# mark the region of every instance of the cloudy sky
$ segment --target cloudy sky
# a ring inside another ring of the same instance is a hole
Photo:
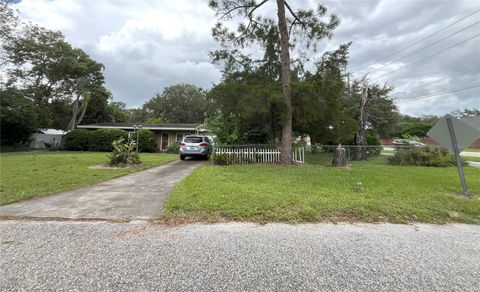
[[[321,2],[340,17],[341,21],[332,40],[323,40],[319,43],[320,51],[309,56],[313,59],[321,55],[322,51],[335,49],[339,44],[352,41],[350,71],[355,77],[367,73],[373,81],[394,84],[400,112],[413,115],[434,114],[442,115],[457,108],[474,107],[480,108],[480,87],[471,87],[480,84],[480,1],[390,0],[370,1],[362,0],[326,0]],[[161,92],[164,87],[181,82],[192,83],[208,89],[221,78],[220,70],[210,63],[208,52],[218,47],[211,35],[211,28],[216,21],[214,14],[209,8],[206,0],[132,0],[16,0],[16,5],[23,18],[48,28],[62,31],[70,43],[83,49],[95,59],[105,65],[106,86],[112,91],[115,101],[123,101],[130,107],[140,106],[156,92]],[[313,6],[320,1],[290,0],[290,5],[303,8]],[[274,2],[259,12],[265,15],[274,15]],[[435,94],[467,87],[473,88],[440,95]]]

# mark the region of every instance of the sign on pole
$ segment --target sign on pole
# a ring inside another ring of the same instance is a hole
[[[448,114],[441,118],[429,131],[427,135],[444,147],[454,153],[456,160],[461,183],[462,184],[463,192],[465,196],[469,195],[466,183],[460,156],[460,152],[473,143],[476,139],[480,137],[480,126],[478,126],[478,121],[474,118],[458,119]]]

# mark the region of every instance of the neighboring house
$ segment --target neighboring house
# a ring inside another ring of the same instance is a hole
[[[31,140],[30,147],[32,149],[40,150],[45,149],[57,149],[61,147],[63,136],[68,132],[63,130],[51,129],[39,129],[38,132],[31,135],[30,140]]]
[[[180,143],[185,136],[191,134],[204,134],[208,131],[202,127],[202,124],[171,123],[161,123],[157,124],[141,123],[97,123],[99,124],[82,125],[78,125],[77,128],[90,129],[103,129],[107,128],[114,129],[120,129],[128,131],[134,131],[134,125],[142,125],[142,129],[147,129],[154,132],[158,151],[167,150],[168,146],[176,143]]]

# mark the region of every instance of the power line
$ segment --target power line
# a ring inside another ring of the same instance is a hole
[[[449,38],[457,34],[466,30],[471,27],[480,23],[480,21],[478,21],[464,28],[436,41],[430,44],[412,52],[408,54],[392,60],[383,65],[378,68],[375,68],[375,70],[379,70],[379,69],[387,66],[393,63],[394,62],[401,60],[412,55],[432,46]]]
[[[439,30],[432,33],[428,35],[423,38],[416,41],[388,55],[387,56],[380,59],[375,63],[377,63],[384,60],[389,58],[413,46],[441,32],[466,19],[479,12],[480,12],[480,10],[477,10],[460,19],[451,24],[444,27]],[[365,70],[367,69],[363,69],[353,73],[354,74]]]
[[[444,52],[455,47],[467,42],[479,36],[480,36],[480,34],[476,34],[476,35],[464,40],[444,49],[436,52],[427,56],[416,61],[394,70],[388,72],[382,75],[381,75],[374,79],[372,81],[380,79],[390,74],[409,67],[414,65],[420,63],[420,62],[432,57]]]
[[[470,89],[478,87],[480,87],[480,83],[476,84],[460,88],[453,89],[442,92],[426,95],[419,96],[407,98],[408,99],[402,99],[398,101],[397,100],[397,104],[421,99],[435,96],[442,95],[449,93],[461,91]]]
[[[477,72],[464,72],[466,73],[458,74],[449,77],[443,78],[442,78],[439,80],[431,82],[425,82],[427,83],[417,85],[412,87],[408,87],[408,91],[409,90],[420,88],[424,88],[423,87],[432,85],[437,84],[443,82],[447,82],[453,80],[454,78],[461,77],[467,75],[476,75],[479,73]],[[446,79],[447,78],[449,79]]]

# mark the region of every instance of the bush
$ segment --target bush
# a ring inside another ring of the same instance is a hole
[[[69,131],[64,137],[64,147],[66,150],[79,151],[84,151],[89,150],[89,147],[92,136],[93,131],[92,131],[85,129],[76,129]]]
[[[179,153],[180,145],[178,143],[174,143],[174,144],[169,145],[167,149],[167,152],[170,153]]]
[[[368,150],[368,155],[380,155],[383,147],[381,145],[380,140],[378,136],[375,132],[371,130],[367,130],[366,133],[366,142],[369,147],[368,146],[367,152]]]
[[[233,164],[234,162],[234,155],[225,153],[219,153],[214,155],[213,160],[214,164],[221,165],[226,165]]]
[[[155,137],[154,133],[150,130],[146,129],[141,129],[139,135],[139,150],[142,152],[155,152],[157,148],[157,145],[155,141]],[[135,138],[136,140],[136,135]]]
[[[262,157],[260,154],[256,154],[253,159],[247,158],[240,155],[231,154],[225,153],[215,153],[213,157],[213,160],[214,164],[221,165],[230,165],[234,164],[239,163],[243,164],[250,163],[262,162]]]
[[[109,156],[110,160],[109,164],[114,166],[126,164],[127,165],[137,164],[141,163],[139,157],[138,153],[136,151],[136,145],[135,141],[131,140],[130,142],[125,142],[123,138],[113,141],[112,144],[113,151]]]
[[[387,158],[391,165],[414,166],[424,166],[441,167],[456,166],[456,160],[453,154],[450,154],[447,149],[443,148],[427,146],[423,148],[404,149],[397,151],[394,156]]]
[[[99,129],[92,132],[90,142],[88,145],[88,150],[93,151],[112,151],[113,149],[112,142],[123,138],[125,140],[127,137],[127,132],[123,130],[119,129]]]

